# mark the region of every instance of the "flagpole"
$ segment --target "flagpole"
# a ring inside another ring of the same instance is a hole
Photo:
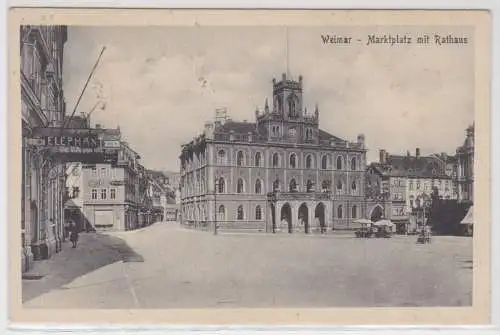
[[[288,26],[286,26],[286,60],[286,74],[288,78],[289,76],[289,39],[288,30]]]
[[[62,125],[61,130],[65,128],[68,124],[69,125],[76,112],[78,106],[92,77],[106,48],[106,46],[104,46],[101,50],[97,60],[94,65],[89,75],[78,99],[75,105],[72,113],[68,119],[63,121]]]

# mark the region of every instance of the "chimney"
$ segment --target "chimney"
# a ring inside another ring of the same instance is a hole
[[[386,163],[386,157],[387,159],[386,152],[386,151],[382,149],[380,150],[379,151],[379,163],[384,164]]]
[[[466,145],[469,148],[473,148],[474,146],[474,126],[472,125],[467,128]]]
[[[205,125],[204,130],[204,134],[206,138],[211,139],[213,138],[214,134],[214,123],[210,122],[206,122]]]
[[[416,158],[420,158],[420,148],[416,148]]]
[[[365,136],[364,134],[360,134],[357,136],[357,140],[358,144],[360,144],[364,149],[365,140]]]
[[[466,131],[467,137],[472,137],[474,134],[474,128],[473,126],[469,126]]]
[[[409,149],[407,152],[407,158],[410,158],[411,156]]]
[[[96,129],[101,129],[101,124],[98,124],[98,122],[95,126]]]
[[[287,77],[286,78],[286,73],[283,73],[282,76],[282,81],[286,81]]]

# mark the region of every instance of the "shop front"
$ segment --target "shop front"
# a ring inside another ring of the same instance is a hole
[[[69,212],[65,213],[66,189],[66,164],[70,162],[108,162],[113,160],[117,153],[116,144],[120,138],[120,130],[98,129],[80,129],[56,127],[34,127],[29,129],[23,125],[22,152],[22,207],[21,224],[22,256],[23,272],[30,267],[30,260],[40,260],[50,258],[52,254],[60,251],[65,237],[65,214],[76,218],[78,210],[74,208],[67,208]]]

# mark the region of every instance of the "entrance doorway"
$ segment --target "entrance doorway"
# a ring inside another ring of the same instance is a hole
[[[383,210],[382,206],[378,205],[376,205],[372,210],[370,217],[370,218],[372,222],[376,222],[382,219],[383,215]]]
[[[308,208],[306,204],[304,203],[299,207],[298,214],[298,218],[299,222],[303,225],[304,229],[304,231],[307,235],[309,232],[309,223],[308,219],[309,215],[308,212]]]
[[[326,233],[325,214],[325,208],[324,204],[320,202],[316,207],[315,212],[315,217],[319,222],[320,229],[321,233]]]
[[[30,243],[36,242],[39,238],[38,214],[38,207],[36,201],[32,200],[30,204],[30,208],[31,222],[30,221],[31,227],[31,239]]]
[[[286,203],[282,206],[281,213],[281,219],[284,225],[287,225],[288,229],[288,233],[292,233],[293,230],[291,208],[289,204],[287,203]]]

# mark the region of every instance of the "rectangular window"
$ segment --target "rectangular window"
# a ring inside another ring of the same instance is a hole
[[[105,200],[107,197],[107,189],[101,189],[101,199]]]
[[[91,196],[92,200],[96,200],[97,198],[97,189],[92,189],[91,194]]]
[[[116,199],[116,189],[112,188],[111,190],[110,188],[110,198],[112,199]]]
[[[107,168],[106,167],[102,167],[100,170],[100,177],[102,178],[106,177],[106,172]]]
[[[96,177],[97,175],[97,171],[96,167],[93,167],[91,170],[91,175],[92,177]]]

